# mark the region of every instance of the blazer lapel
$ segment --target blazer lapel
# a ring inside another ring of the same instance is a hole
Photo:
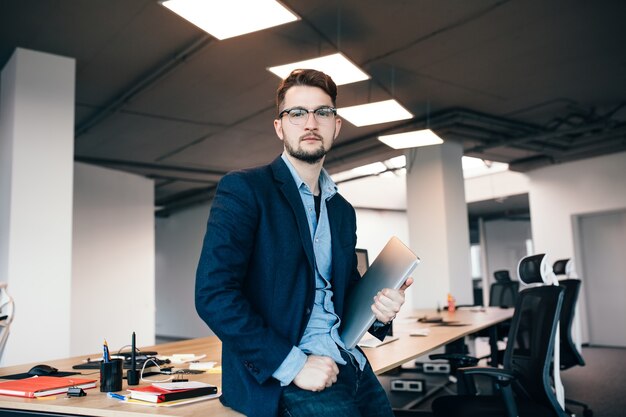
[[[299,235],[305,251],[308,260],[312,269],[315,267],[314,254],[308,222],[299,192],[296,186],[290,171],[280,156],[272,162],[271,166],[274,174],[274,178],[280,183],[280,189],[291,207],[297,222]]]

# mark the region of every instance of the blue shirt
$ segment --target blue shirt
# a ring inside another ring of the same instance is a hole
[[[330,357],[338,364],[346,364],[340,353],[340,348],[349,352],[354,358],[362,371],[366,363],[366,359],[362,353],[355,348],[347,350],[338,332],[341,322],[334,310],[331,273],[332,267],[332,243],[326,201],[333,197],[337,192],[337,186],[323,168],[320,174],[319,181],[321,197],[319,220],[316,214],[313,194],[307,184],[303,182],[295,169],[283,153],[282,157],[290,171],[297,186],[307,216],[315,257],[315,283],[316,287],[314,304],[309,321],[299,345],[294,347],[278,369],[273,373],[273,377],[279,380],[283,386],[290,384],[303,367],[306,361],[307,356],[311,354]]]

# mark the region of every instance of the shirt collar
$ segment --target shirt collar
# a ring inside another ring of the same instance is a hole
[[[324,168],[321,169],[319,180],[319,184],[322,196],[325,200],[333,196],[337,193],[337,186]],[[287,166],[299,190],[303,186],[308,187],[301,178],[287,157],[284,151],[281,156],[281,157]]]

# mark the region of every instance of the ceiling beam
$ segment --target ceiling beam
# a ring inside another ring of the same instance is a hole
[[[81,136],[116,112],[135,98],[172,72],[204,48],[214,39],[207,34],[202,36],[173,56],[149,71],[133,84],[122,89],[122,93],[107,104],[100,110],[76,127],[75,132],[75,140]]]

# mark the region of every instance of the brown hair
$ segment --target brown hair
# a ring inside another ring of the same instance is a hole
[[[283,102],[288,89],[294,86],[304,86],[317,87],[321,89],[330,96],[334,107],[336,106],[337,86],[330,76],[322,72],[311,69],[296,69],[291,72],[289,76],[282,81],[278,87],[276,95],[276,101],[277,109],[280,113],[280,108]]]

